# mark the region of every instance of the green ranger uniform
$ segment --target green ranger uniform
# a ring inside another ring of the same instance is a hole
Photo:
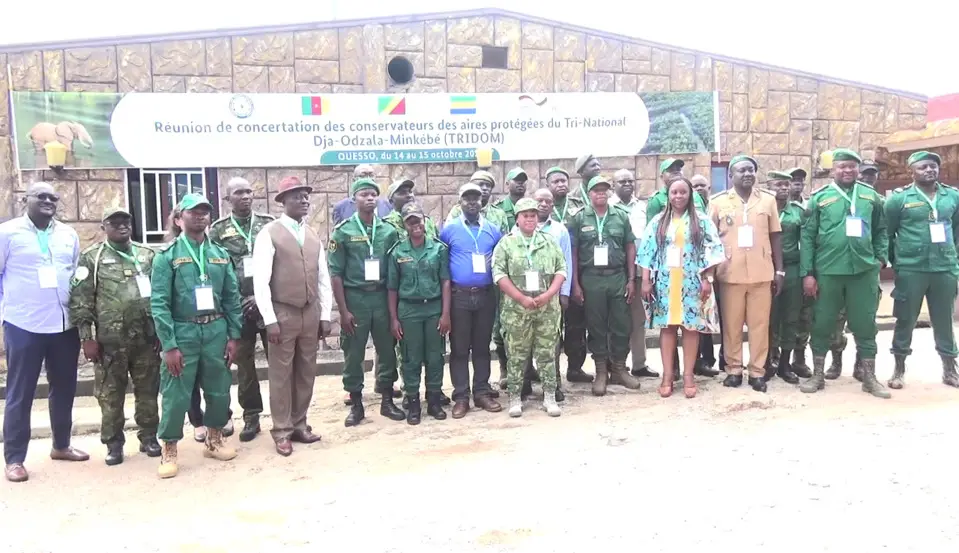
[[[502,211],[506,216],[508,229],[512,229],[514,227],[516,220],[515,206],[511,197],[508,195],[493,201],[493,206]]]
[[[605,215],[599,217],[593,208],[589,206],[578,212],[569,225],[572,249],[576,255],[579,284],[583,291],[586,323],[588,334],[588,346],[596,365],[597,376],[604,370],[607,359],[611,361],[613,372],[611,382],[621,384],[625,381],[638,384],[625,370],[625,361],[629,351],[629,339],[631,331],[631,314],[625,298],[628,275],[627,265],[634,263],[635,259],[627,259],[626,248],[635,242],[628,215],[621,210],[608,207]],[[587,186],[589,190],[602,183],[609,184],[602,176],[592,178]],[[595,387],[598,396],[599,388]]]
[[[203,417],[207,427],[221,429],[227,423],[232,377],[224,356],[228,340],[239,340],[243,326],[240,294],[236,275],[228,252],[208,239],[198,244],[182,233],[177,239],[161,248],[153,262],[151,309],[163,352],[179,349],[183,358],[183,372],[178,378],[171,375],[164,360],[161,364],[160,383],[162,399],[162,412],[158,434],[159,439],[166,442],[182,440],[184,415],[188,411],[195,382],[199,379],[207,409]],[[178,209],[189,210],[206,201],[202,196],[190,194],[183,199]]]
[[[407,236],[406,230],[403,221],[402,217],[399,211],[393,210],[385,217],[382,220],[394,227],[397,232],[398,240],[405,240]],[[436,225],[431,218],[425,216],[424,223],[427,239],[434,239],[438,238],[439,232]]]
[[[811,344],[816,372],[811,380],[802,385],[803,392],[815,392],[824,386],[823,362],[833,334],[840,308],[845,307],[849,316],[849,322],[863,366],[863,389],[880,397],[890,397],[875,379],[876,328],[877,294],[879,271],[884,264],[888,249],[888,240],[881,196],[869,185],[858,181],[846,190],[834,182],[814,192],[808,203],[808,216],[802,230],[800,277],[815,276],[818,287],[818,298],[815,306]],[[861,161],[856,152],[838,148],[833,153],[833,161]]]
[[[238,281],[242,305],[253,300],[253,275],[243,273],[244,263],[252,267],[252,244],[261,229],[275,219],[272,215],[252,213],[250,217],[243,219],[237,218],[232,215],[219,219],[211,225],[209,236],[212,241],[227,251],[231,259]],[[255,319],[244,319],[241,337],[237,344],[235,362],[237,366],[238,400],[243,410],[243,419],[248,422],[257,421],[263,410],[262,398],[254,361],[256,340],[258,334],[265,353],[268,349],[265,328],[261,319],[258,315]]]
[[[904,358],[912,353],[911,344],[913,332],[924,298],[928,307],[933,329],[936,350],[946,363],[950,363],[954,370],[954,359],[959,355],[953,331],[953,315],[959,279],[959,263],[956,246],[959,241],[959,190],[937,183],[934,196],[930,198],[914,183],[891,195],[885,207],[890,243],[891,261],[896,274],[893,294],[896,323],[891,351],[897,358],[897,373],[904,370]],[[922,161],[931,160],[939,164],[940,156],[926,152],[918,152],[909,157],[909,165]]]
[[[424,244],[417,249],[407,237],[396,243],[389,252],[387,288],[396,291],[398,296],[397,315],[403,329],[403,336],[400,342],[404,389],[407,396],[419,398],[420,369],[426,363],[426,396],[438,396],[442,388],[444,367],[445,339],[437,329],[442,312],[442,284],[450,280],[448,251],[447,246],[434,237],[427,236]]]
[[[554,198],[554,208],[550,219],[564,224],[568,226],[574,215],[586,206],[578,197],[573,197],[568,195],[562,199]]]
[[[328,248],[328,261],[331,277],[338,277],[342,279],[347,306],[355,321],[355,329],[353,335],[343,335],[340,340],[345,359],[342,385],[347,392],[361,392],[363,388],[363,366],[367,341],[371,334],[377,357],[377,364],[375,376],[378,389],[389,391],[398,378],[395,351],[395,342],[390,330],[386,290],[386,282],[388,266],[388,251],[398,241],[398,233],[394,227],[375,217],[371,226],[359,220],[358,213],[335,226]],[[362,179],[354,183],[352,189],[353,193],[365,187],[376,187],[375,181]],[[372,278],[367,280],[367,270]]]
[[[790,345],[795,343],[799,316],[803,297],[801,280],[799,274],[801,229],[804,218],[804,208],[797,202],[787,202],[783,210],[778,213],[782,230],[781,239],[784,277],[782,290],[778,296],[774,296],[771,313],[770,336],[770,350],[792,351]]]
[[[555,364],[556,342],[560,327],[561,309],[558,292],[542,307],[530,311],[505,294],[501,303],[502,321],[508,361],[507,386],[511,399],[520,397],[527,360],[532,356],[543,387],[544,399],[555,401],[555,393],[557,385]],[[510,233],[501,239],[494,250],[492,267],[494,283],[507,277],[525,296],[536,297],[548,290],[557,274],[566,277],[567,270],[564,256],[556,241],[547,233],[537,229],[528,240],[518,228],[514,228]],[[518,212],[537,209],[534,200],[525,198],[517,202]],[[529,282],[527,275],[531,270],[536,272],[534,280]]]
[[[648,225],[654,217],[663,211],[668,201],[668,191],[666,187],[661,188],[648,199],[646,211],[646,224]],[[706,202],[699,193],[693,193],[695,208],[702,213],[706,213]]]
[[[124,443],[124,401],[129,378],[132,382],[135,400],[135,418],[138,428],[137,437],[142,442],[155,439],[159,422],[158,402],[160,361],[155,350],[156,338],[150,307],[150,278],[155,252],[145,245],[133,242],[125,249],[103,240],[82,251],[72,284],[70,299],[70,319],[78,328],[80,341],[96,340],[100,347],[100,360],[95,366],[95,393],[101,409],[101,443]],[[103,217],[104,222],[111,216],[124,210],[109,210]]]

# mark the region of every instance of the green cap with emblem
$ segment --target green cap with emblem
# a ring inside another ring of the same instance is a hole
[[[854,151],[850,149],[843,148],[839,148],[832,151],[833,161],[854,161],[857,163],[861,163],[862,161],[861,157]]]
[[[493,176],[490,172],[483,170],[478,170],[470,177],[470,181],[483,181],[487,182],[491,184],[495,184],[495,180]]]
[[[132,214],[127,210],[121,207],[114,206],[108,208],[104,210],[101,221],[104,222],[111,218],[115,216],[122,216],[132,218]]]
[[[569,173],[564,169],[558,166],[553,166],[546,171],[545,175],[547,179],[554,173],[560,173],[564,175],[569,179]]]
[[[356,194],[358,191],[366,189],[371,189],[375,190],[379,193],[379,188],[377,184],[373,179],[367,178],[360,178],[353,182],[350,189],[351,196]]]
[[[916,163],[929,160],[934,161],[937,165],[941,166],[941,157],[937,154],[931,152],[925,151],[917,151],[910,155],[907,161],[907,165],[911,166]]]
[[[752,157],[744,154],[740,154],[732,157],[729,162],[728,166],[730,171],[736,165],[741,162],[746,161],[750,162],[753,166],[754,170],[758,170],[758,162]]]
[[[772,180],[791,180],[792,174],[786,171],[767,171],[767,177]]]
[[[597,186],[604,183],[607,187],[611,187],[609,179],[601,175],[597,175],[588,182],[586,186],[587,193]]]
[[[677,170],[681,170],[684,166],[684,162],[681,160],[673,158],[668,158],[662,162],[659,167],[659,174],[661,175],[665,173],[669,170],[675,167]]]
[[[388,200],[392,200],[393,196],[402,188],[408,186],[412,190],[415,185],[414,181],[410,179],[398,179],[392,183],[388,189],[387,198]]]
[[[191,210],[204,205],[212,211],[213,206],[202,194],[192,193],[184,196],[176,208],[181,211]]]
[[[516,214],[526,211],[538,211],[538,206],[537,202],[533,199],[524,197],[517,201],[514,207],[514,210]]]
[[[523,182],[528,180],[528,175],[521,167],[517,167],[512,169],[507,173],[506,178],[508,180],[514,180],[518,182]]]
[[[412,217],[416,217],[422,219],[426,218],[422,208],[418,204],[411,202],[404,205],[401,211],[401,216],[404,221]]]

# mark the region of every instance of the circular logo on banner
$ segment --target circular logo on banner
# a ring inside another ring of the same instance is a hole
[[[243,119],[252,115],[254,108],[252,100],[249,96],[242,94],[236,94],[231,99],[229,105],[230,110],[235,117]]]

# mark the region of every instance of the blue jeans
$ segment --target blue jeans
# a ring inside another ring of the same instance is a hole
[[[32,333],[8,323],[3,324],[8,369],[6,399],[3,425],[5,464],[24,463],[31,434],[31,409],[42,366],[46,366],[46,376],[49,384],[48,405],[53,438],[53,448],[60,450],[70,446],[72,427],[72,412],[77,383],[78,359],[80,344],[77,328],[73,328],[60,333],[46,334]]]

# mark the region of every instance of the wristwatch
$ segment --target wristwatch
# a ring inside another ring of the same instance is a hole
[[[775,275],[780,276],[785,276],[785,272],[783,271],[777,271],[776,270]]]

